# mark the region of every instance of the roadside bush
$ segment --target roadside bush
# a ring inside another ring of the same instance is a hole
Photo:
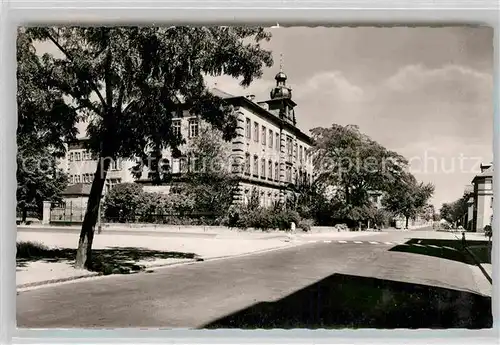
[[[491,225],[486,225],[484,228],[484,232],[486,237],[492,237],[492,229]]]
[[[301,229],[305,232],[309,232],[314,224],[314,220],[310,219],[301,219],[298,224],[297,227],[297,228]]]
[[[229,227],[243,229],[252,228],[262,230],[264,231],[273,229],[286,230],[290,230],[292,221],[300,228],[299,223],[302,221],[299,215],[296,211],[290,210],[283,210],[273,207],[265,208],[261,207],[255,208],[251,208],[244,206],[236,207],[231,208],[227,216],[223,219],[223,224]],[[304,224],[305,227],[308,224]]]
[[[143,190],[142,186],[135,183],[123,183],[117,185],[113,188],[111,190],[106,197],[104,204],[104,219],[116,222],[135,222],[135,214],[140,214],[141,210],[144,206],[146,201],[146,194]]]
[[[46,246],[41,243],[28,241],[22,241],[16,243],[16,258],[21,259],[27,259],[39,257],[42,257],[51,250]]]
[[[340,223],[342,224],[337,224],[333,227],[338,231],[348,231],[351,229],[344,223]]]

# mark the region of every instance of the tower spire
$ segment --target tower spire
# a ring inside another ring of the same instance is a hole
[[[283,54],[281,51],[280,56],[280,72],[283,72]]]

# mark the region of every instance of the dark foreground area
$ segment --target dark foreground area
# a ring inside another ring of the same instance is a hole
[[[431,328],[435,329],[450,328],[492,328],[491,298],[467,292],[435,287],[341,274],[335,274],[275,302],[260,303],[208,324],[203,328],[365,328]]]

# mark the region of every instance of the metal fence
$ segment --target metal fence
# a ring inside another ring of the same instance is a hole
[[[43,217],[42,216],[41,212],[37,209],[30,209],[26,210],[26,220],[39,220]],[[18,221],[22,220],[23,218],[23,211],[21,210],[17,210],[16,213],[16,217]]]
[[[51,208],[50,217],[50,221],[53,222],[79,223],[83,221],[85,215],[86,209],[81,207],[76,206],[71,203],[68,204]]]
[[[222,217],[212,213],[204,213],[200,212],[198,213],[169,213],[155,214],[151,213],[143,214],[125,214],[117,216],[107,216],[103,215],[102,221],[108,223],[143,223],[158,224],[181,225],[216,225],[220,224]]]

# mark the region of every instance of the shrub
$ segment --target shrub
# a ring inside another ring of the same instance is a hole
[[[338,231],[348,231],[350,230],[348,226],[346,224],[342,223],[341,224],[337,224],[333,227]]]
[[[135,215],[138,214],[145,203],[146,198],[142,186],[135,183],[123,183],[117,185],[113,188],[111,190],[106,197],[104,204],[104,217],[108,220],[120,222],[135,221]]]
[[[265,208],[261,207],[255,208],[251,208],[247,206],[234,206],[229,211],[222,223],[227,226],[233,228],[238,228],[242,229],[253,228],[261,230],[268,230],[272,229],[289,230],[293,221],[297,225],[300,223],[301,219],[298,213],[292,210],[284,210],[274,207]]]
[[[491,225],[486,225],[484,228],[484,230],[485,236],[490,237],[492,236],[492,229]]]
[[[40,257],[42,257],[51,250],[46,246],[41,243],[28,241],[22,241],[16,243],[16,258],[22,259],[26,259]]]
[[[301,229],[305,232],[309,232],[314,224],[314,220],[310,219],[301,219],[298,224],[297,227]]]

